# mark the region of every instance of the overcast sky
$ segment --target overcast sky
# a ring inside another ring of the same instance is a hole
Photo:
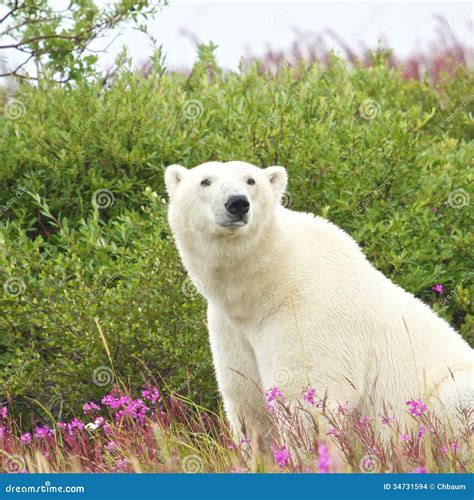
[[[169,66],[190,66],[197,55],[191,40],[179,33],[184,29],[195,34],[201,42],[213,41],[219,46],[217,53],[219,62],[225,67],[235,68],[248,46],[254,54],[262,53],[267,45],[277,48],[287,48],[295,38],[294,28],[307,32],[321,33],[329,29],[335,31],[348,43],[355,46],[362,42],[371,47],[376,47],[381,38],[400,55],[405,55],[417,48],[424,47],[434,40],[437,23],[436,15],[444,16],[460,39],[472,43],[472,3],[468,2],[337,2],[321,2],[229,1],[209,2],[171,0],[169,5],[148,24],[150,31],[163,44]],[[144,60],[147,47],[144,37],[129,29],[111,48],[115,51],[125,43],[136,61]]]
[[[336,2],[306,1],[302,2],[274,1],[222,1],[214,2],[170,0],[170,4],[147,23],[149,30],[163,46],[167,59],[167,65],[174,68],[191,66],[196,57],[196,50],[190,39],[181,33],[183,29],[194,34],[202,42],[212,41],[218,45],[217,56],[221,65],[226,68],[236,68],[241,56],[250,50],[254,55],[262,54],[268,45],[277,49],[287,48],[295,38],[295,29],[305,32],[323,33],[329,29],[334,31],[348,43],[356,48],[362,43],[372,48],[382,39],[387,46],[394,48],[397,55],[403,56],[418,48],[426,48],[436,37],[437,15],[443,15],[460,39],[472,44],[472,2],[364,2],[356,1]],[[101,66],[106,67],[112,63],[116,54],[123,45],[127,46],[132,57],[137,64],[145,62],[151,50],[146,37],[133,29],[125,29],[123,33],[100,58]],[[97,42],[94,48],[104,48],[110,43],[110,39]],[[66,0],[54,0],[55,5],[68,5]],[[10,65],[17,59],[10,52]],[[99,3],[111,3],[100,0]]]

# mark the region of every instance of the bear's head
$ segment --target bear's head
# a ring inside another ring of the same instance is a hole
[[[191,169],[187,169],[178,165],[170,165],[165,172],[165,183],[170,198],[169,209],[169,219],[170,225],[177,240],[197,239],[209,242],[215,239],[234,239],[243,236],[247,239],[256,235],[267,227],[276,213],[287,184],[287,173],[283,167],[274,166],[263,169],[242,161],[233,161],[225,163],[208,162]]]

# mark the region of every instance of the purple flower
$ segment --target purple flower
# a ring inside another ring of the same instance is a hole
[[[145,416],[149,408],[145,405],[141,399],[131,400],[126,406],[125,409],[125,413],[132,418],[138,421],[142,426],[146,417]]]
[[[348,409],[348,404],[347,402],[343,404],[339,404],[337,408],[338,413],[345,415]]]
[[[321,443],[318,447],[318,461],[317,466],[320,473],[329,473],[329,451],[327,446]]]
[[[327,435],[331,436],[336,437],[339,435],[339,431],[336,428],[332,427],[332,429],[331,427],[327,433]]]
[[[427,406],[422,402],[421,398],[417,400],[411,400],[406,402],[406,405],[408,405],[408,411],[413,415],[417,417],[419,417],[427,410]]]
[[[250,447],[251,445],[251,440],[250,440],[246,438],[240,440],[240,446],[243,447]]]
[[[98,416],[95,420],[94,422],[98,427],[104,423],[104,417],[100,416]]]
[[[422,425],[420,425],[417,432],[417,437],[421,439],[426,431],[426,427],[425,427]]]
[[[0,408],[0,417],[4,419],[6,419],[8,414],[8,410],[6,406]]]
[[[431,290],[434,292],[440,294],[438,295],[442,295],[444,290],[444,288],[442,284],[435,284],[432,288]]]
[[[432,207],[431,210],[432,213],[435,213],[439,210],[435,207]]]
[[[40,426],[35,428],[35,437],[39,439],[45,438],[46,437],[52,435],[52,433],[48,426]]]
[[[131,401],[129,397],[127,396],[121,396],[117,398],[112,394],[107,394],[109,395],[104,396],[101,401],[104,405],[109,407],[112,409],[117,409],[127,404]]]
[[[71,436],[75,436],[76,435],[76,431],[80,431],[84,429],[84,423],[79,420],[75,418],[67,425],[69,435]]]
[[[6,435],[7,434],[7,430],[5,426],[4,425],[0,425],[0,438],[4,438]]]
[[[115,462],[115,469],[118,470],[125,470],[127,467],[128,463],[127,459],[117,458]]]
[[[370,423],[370,418],[367,416],[362,416],[362,417],[356,425],[360,428],[362,428],[366,426]]]
[[[22,435],[21,434],[20,441],[24,444],[28,444],[31,442],[32,438],[31,434],[27,432]]]
[[[459,444],[457,442],[453,441],[450,446],[452,450],[455,450],[460,448]]]
[[[96,411],[100,411],[100,406],[93,402],[88,402],[83,405],[83,410],[84,414],[88,414],[88,413]]]
[[[273,403],[276,399],[282,397],[283,395],[282,393],[277,386],[274,386],[274,387],[270,389],[265,392],[265,397],[268,403]]]
[[[427,468],[423,466],[419,466],[421,467],[417,467],[414,471],[414,473],[427,473]]]
[[[106,443],[105,448],[106,450],[110,452],[114,451],[117,447],[117,445],[114,441],[110,441]]]
[[[155,387],[150,388],[152,389],[145,389],[141,391],[141,394],[144,399],[149,401],[153,404],[157,402],[161,397],[159,392],[157,388]]]
[[[316,396],[316,389],[308,386],[303,392],[302,395],[305,402],[312,406],[316,406],[316,401],[314,400]]]
[[[408,442],[410,439],[410,437],[406,434],[400,434],[400,441],[403,442]]]
[[[286,466],[289,462],[289,457],[290,459],[289,453],[285,446],[280,446],[279,448],[275,448],[271,445],[271,449],[273,453],[274,459],[278,466],[282,468]]]

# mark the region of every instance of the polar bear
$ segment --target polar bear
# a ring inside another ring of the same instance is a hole
[[[211,348],[218,385],[229,422],[236,435],[247,435],[251,432],[266,436],[268,423],[262,390],[277,386],[288,400],[299,400],[305,386],[312,386],[329,401],[349,404],[374,417],[387,414],[388,408],[396,414],[406,414],[406,400],[421,398],[430,408],[454,418],[457,406],[473,406],[474,386],[474,358],[472,349],[452,328],[426,305],[392,282],[370,264],[355,241],[339,227],[320,217],[287,209],[280,204],[287,185],[287,173],[283,167],[273,166],[263,169],[241,161],[207,162],[189,170],[179,165],[170,165],[165,172],[165,182],[169,198],[169,223],[184,266],[208,303],[208,324]]]

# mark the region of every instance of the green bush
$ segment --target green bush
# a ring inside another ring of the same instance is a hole
[[[167,225],[163,168],[172,162],[191,167],[208,160],[242,159],[260,166],[279,164],[287,167],[290,179],[287,201],[293,209],[324,215],[345,229],[361,244],[372,263],[393,280],[431,305],[472,343],[474,338],[472,229],[473,225],[472,114],[472,74],[463,73],[434,87],[427,82],[406,81],[380,57],[374,67],[349,70],[335,58],[326,71],[316,66],[284,69],[276,76],[265,74],[257,64],[239,73],[223,73],[215,64],[211,48],[201,46],[200,57],[190,76],[165,71],[158,60],[147,79],[125,67],[108,89],[100,83],[84,82],[73,88],[22,86],[13,101],[4,98],[0,127],[1,186],[0,263],[2,289],[0,327],[0,379],[6,396],[13,396],[27,408],[34,408],[33,398],[61,413],[73,412],[83,400],[97,398],[109,387],[97,385],[97,369],[114,366],[113,377],[134,387],[153,376],[173,390],[190,393],[195,400],[210,405],[217,398],[205,326],[205,305],[185,277]],[[443,301],[430,288],[439,282],[444,285]]]

